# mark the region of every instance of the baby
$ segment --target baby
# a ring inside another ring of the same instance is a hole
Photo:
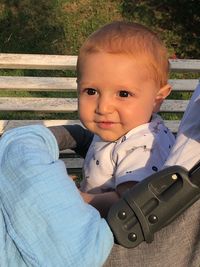
[[[81,47],[78,57],[77,68],[78,100],[78,108],[80,120],[86,129],[78,125],[54,127],[50,128],[56,137],[60,148],[66,148],[70,137],[75,143],[70,147],[86,155],[84,163],[84,177],[80,189],[85,200],[93,205],[104,215],[112,204],[122,195],[124,191],[141,181],[151,174],[160,170],[166,160],[175,140],[173,135],[164,124],[160,116],[156,114],[165,98],[170,94],[171,87],[168,83],[169,62],[166,48],[156,34],[144,26],[136,23],[128,22],[114,22],[104,26],[92,34]]]

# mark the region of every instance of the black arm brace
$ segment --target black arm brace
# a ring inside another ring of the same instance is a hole
[[[196,201],[200,198],[200,161],[188,172],[185,168],[178,166],[169,167],[155,174],[150,176],[126,192],[121,200],[112,206],[108,214],[107,220],[110,227],[113,232],[116,242],[125,247],[130,248],[135,247],[143,241],[150,243],[154,240],[154,233],[170,223],[178,216],[182,213]]]

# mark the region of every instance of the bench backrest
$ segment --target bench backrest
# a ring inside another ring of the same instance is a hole
[[[2,53],[0,56],[0,69],[1,73],[0,80],[0,109],[1,113],[0,128],[0,134],[6,130],[17,126],[40,123],[47,126],[80,123],[77,116],[71,114],[77,112],[77,98],[68,94],[61,97],[60,94],[71,92],[76,92],[76,84],[75,69],[77,56],[60,55],[16,54],[10,54]],[[169,81],[173,88],[173,92],[182,92],[176,94],[174,99],[166,99],[161,107],[161,112],[168,114],[165,121],[167,125],[173,132],[177,131],[180,120],[179,114],[184,112],[189,100],[184,100],[182,94],[189,92],[190,93],[194,90],[198,83],[197,75],[194,73],[200,73],[200,60],[184,60],[175,59],[170,60],[171,66],[172,77],[179,77],[174,78]],[[75,158],[72,153],[67,160],[67,166],[75,170],[82,165],[82,160]],[[35,114],[33,119],[29,120],[25,118],[21,118],[19,113],[19,119],[16,115],[18,112],[31,112]],[[34,76],[25,74],[31,70],[48,70],[48,76],[43,73],[39,75],[34,73]],[[51,119],[38,119],[37,112],[47,114],[51,113]],[[14,96],[16,91],[23,91],[30,92],[30,96],[24,98],[20,95]],[[31,96],[32,92],[48,92],[47,96]],[[190,76],[195,78],[186,79],[183,73],[192,73]],[[24,70],[25,76],[18,75],[19,70]],[[59,119],[61,112],[67,118]],[[7,115],[8,112],[13,112],[15,116],[12,120],[13,115]],[[62,74],[54,72],[59,69]],[[17,70],[11,75],[11,70]],[[57,94],[52,96],[52,92],[57,92]],[[10,93],[4,96],[5,91]],[[182,73],[176,75],[173,73]],[[13,93],[10,97],[11,90]]]

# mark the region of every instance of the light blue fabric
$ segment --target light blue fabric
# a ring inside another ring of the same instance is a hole
[[[0,266],[7,267],[39,266],[46,267],[66,267],[70,266],[75,267],[95,267],[102,266],[109,254],[113,244],[113,236],[105,220],[100,218],[98,211],[89,205],[84,203],[74,183],[68,176],[63,162],[58,159],[58,149],[56,141],[54,137],[49,130],[42,126],[35,125],[17,128],[9,131],[4,134],[0,141]]]

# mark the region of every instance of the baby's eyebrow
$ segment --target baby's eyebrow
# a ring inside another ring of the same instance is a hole
[[[78,84],[83,87],[89,88],[96,87],[94,83],[93,82],[89,82],[79,81]]]

